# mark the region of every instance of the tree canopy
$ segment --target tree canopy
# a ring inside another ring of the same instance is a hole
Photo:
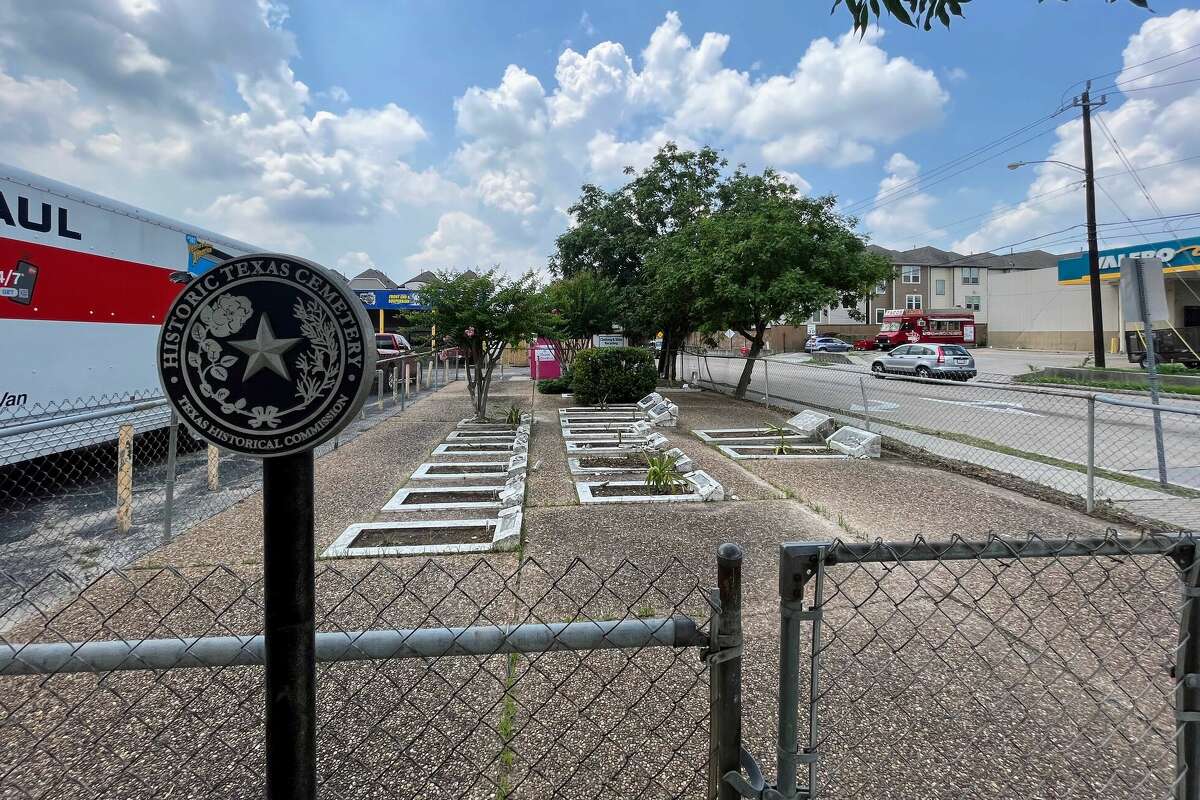
[[[920,27],[927,31],[931,30],[935,19],[949,29],[951,15],[963,17],[963,7],[972,0],[834,0],[831,14],[842,5],[850,15],[856,32],[865,32],[872,20],[878,20],[885,12],[902,23],[911,27]],[[1127,0],[1135,6],[1149,10],[1148,0]],[[1110,5],[1118,0],[1105,0]],[[1040,5],[1045,0],[1037,0]]]
[[[768,325],[778,322],[800,324],[823,307],[839,305],[852,310],[874,285],[892,274],[891,261],[867,250],[865,241],[853,231],[854,220],[835,213],[835,197],[806,198],[771,169],[756,175],[739,170],[719,185],[717,195],[718,209],[657,242],[648,261],[658,280],[685,291],[692,314],[704,330],[737,330],[750,341],[750,359],[757,357],[763,348]],[[748,361],[737,389],[738,397],[746,392],[754,362]]]
[[[639,173],[632,168],[625,168],[631,180],[611,193],[593,185],[582,186],[580,199],[568,209],[576,223],[559,237],[549,265],[556,274],[568,278],[585,270],[611,280],[620,297],[617,321],[629,335],[647,337],[662,329],[665,337],[660,372],[671,364],[670,355],[691,331],[685,309],[678,303],[662,303],[661,286],[646,267],[646,257],[659,239],[683,228],[713,210],[722,169],[728,164],[713,148],[705,147],[695,151],[682,150],[673,142],[668,142],[657,152],[649,165]]]
[[[608,277],[589,269],[555,281],[545,288],[545,303],[550,312],[551,327],[543,333],[557,340],[559,361],[565,366],[570,365],[576,353],[590,344],[592,337],[598,334],[611,333],[618,318],[621,301],[615,283]]]
[[[553,325],[533,272],[514,279],[506,277],[494,269],[480,274],[443,272],[420,290],[422,300],[431,309],[420,316],[451,344],[462,349],[466,361],[468,386],[478,419],[486,419],[487,401],[492,373],[506,346],[526,340]]]

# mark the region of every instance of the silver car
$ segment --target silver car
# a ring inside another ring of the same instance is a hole
[[[976,376],[975,362],[968,350],[960,344],[917,343],[902,345],[877,357],[870,367],[877,378],[887,373],[913,375],[924,377],[946,378],[965,381]]]

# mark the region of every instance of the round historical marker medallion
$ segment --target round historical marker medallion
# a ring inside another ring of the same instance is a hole
[[[279,456],[310,449],[332,437],[359,411],[373,387],[376,351],[365,309],[342,278],[306,260],[278,254],[254,254],[227,260],[187,284],[165,316],[158,343],[159,373],[166,396],[181,420],[207,441],[231,451],[261,457]]]

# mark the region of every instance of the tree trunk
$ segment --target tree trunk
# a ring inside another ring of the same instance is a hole
[[[669,355],[669,350],[670,332],[665,329],[661,348],[658,355],[657,371],[660,378],[666,378],[668,374],[667,366]]]
[[[763,350],[765,325],[761,327],[756,327],[754,337],[750,339],[751,344],[743,371],[734,394],[735,398],[744,399],[750,384],[755,365],[755,360]]]

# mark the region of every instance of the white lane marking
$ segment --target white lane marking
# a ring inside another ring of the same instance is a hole
[[[1045,416],[1024,410],[1022,404],[997,401],[985,401],[951,400],[935,398],[924,397],[920,399],[933,402],[952,404],[1000,413],[1040,417]]]
[[[868,400],[868,407],[865,411],[872,412],[890,412],[899,409],[899,405],[891,402],[872,400]],[[857,412],[862,413],[864,409],[861,403],[850,404],[848,410],[852,412]]]

